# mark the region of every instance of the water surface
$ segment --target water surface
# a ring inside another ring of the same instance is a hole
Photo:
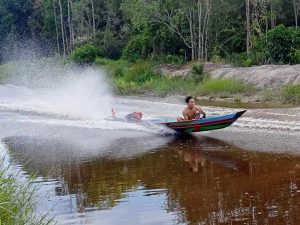
[[[216,224],[300,224],[300,138],[299,109],[284,109],[250,110],[231,127],[223,130],[188,136],[161,135],[161,127],[149,127],[104,119],[102,115],[96,118],[80,118],[49,112],[35,102],[34,107],[24,100],[17,102],[8,95],[0,100],[0,152],[6,156],[8,164],[20,169],[25,176],[35,172],[37,176],[36,182],[39,187],[38,212],[45,212],[54,217],[58,224]],[[143,111],[146,118],[157,118],[163,113],[167,117],[177,116],[184,105],[143,99],[113,98],[120,118],[131,111]],[[209,115],[222,115],[236,110],[216,107],[204,107]]]

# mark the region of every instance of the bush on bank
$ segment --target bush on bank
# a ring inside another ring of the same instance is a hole
[[[154,71],[153,68],[156,63],[148,60],[140,60],[133,63],[130,63],[123,60],[117,60],[117,61],[99,58],[97,58],[95,63],[108,71],[115,85],[117,91],[121,94],[136,94],[151,93],[155,95],[162,96],[173,94],[191,95],[198,96],[207,95],[220,96],[246,93],[254,90],[250,85],[246,85],[239,81],[220,79],[203,79],[207,77],[203,72],[203,64],[194,64],[191,75],[184,77],[174,77],[164,76]]]
[[[20,183],[14,178],[14,176],[9,174],[8,171],[9,168],[4,168],[1,160],[0,171],[0,224],[7,225],[28,225],[26,224],[35,225],[41,225],[52,224],[52,221],[48,219],[44,216],[38,217],[35,212],[36,205],[34,201],[35,190],[33,186],[33,179],[31,176],[27,181]]]
[[[289,85],[285,87],[284,87],[281,92],[281,95],[283,99],[283,102],[288,103],[296,104],[300,104],[300,85]]]

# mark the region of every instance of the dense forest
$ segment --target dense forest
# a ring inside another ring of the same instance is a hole
[[[300,0],[8,0],[0,0],[0,61],[10,60],[14,49],[22,48],[35,49],[35,54],[46,56],[59,54],[65,57],[70,56],[75,49],[88,43],[95,47],[99,56],[114,59],[123,57],[131,61],[141,58],[156,57],[178,57],[184,60],[217,61],[223,59],[242,61],[245,65],[270,63],[300,63],[300,32],[298,28],[300,9]]]

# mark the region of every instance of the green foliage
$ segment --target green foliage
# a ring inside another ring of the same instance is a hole
[[[281,94],[282,97],[284,102],[287,103],[300,104],[300,85],[290,85],[283,88]]]
[[[204,71],[204,65],[202,64],[196,63],[198,64],[194,64],[192,68],[192,73],[198,75],[202,75]]]
[[[233,65],[241,67],[249,67],[253,65],[253,60],[248,56],[246,52],[242,52],[244,53],[233,53],[229,58],[229,60]]]
[[[196,82],[200,82],[204,80],[206,76],[205,77],[204,70],[204,65],[199,63],[195,63],[194,65],[193,63],[192,70],[192,76],[195,81]]]
[[[165,56],[165,63],[180,64],[191,59],[191,46],[194,46],[197,55],[198,44],[206,42],[206,32],[203,26],[203,40],[198,41],[198,19],[193,16],[194,33],[191,37],[188,19],[190,11],[193,15],[198,15],[198,1],[164,0],[147,1],[131,0],[93,1],[93,13],[90,1],[82,0],[77,0],[72,3],[72,8],[68,8],[68,1],[48,0],[39,1],[31,0],[22,1],[18,0],[7,1],[3,0],[0,3],[0,61],[4,61],[8,58],[15,59],[19,54],[11,54],[15,46],[23,47],[22,41],[29,39],[28,43],[33,42],[29,47],[42,49],[42,54],[47,56],[65,52],[70,54],[72,46],[78,46],[91,41],[98,49],[97,55],[105,58],[118,59],[122,56],[132,62],[154,56],[154,55]],[[299,29],[293,28],[294,21],[291,15],[293,11],[293,5],[290,0],[288,4],[283,0],[272,1],[272,7],[264,1],[258,1],[256,6],[251,11],[251,16],[258,15],[251,23],[251,37],[252,47],[250,57],[236,56],[232,53],[244,54],[246,45],[245,22],[245,1],[223,0],[225,1],[212,1],[211,9],[207,23],[209,26],[205,48],[207,47],[208,59],[217,62],[232,55],[232,61],[238,66],[250,66],[254,64],[271,63],[300,63],[299,50],[300,34]],[[267,31],[266,20],[269,24],[273,18],[289,27],[279,26],[270,31],[264,36]],[[202,22],[206,21],[207,9],[205,1],[199,1],[202,5]],[[80,63],[91,63],[92,59],[79,56],[75,59]],[[64,38],[61,29],[61,15],[64,28]],[[69,12],[72,18],[70,22],[68,16]],[[94,35],[93,24],[95,24],[95,38]],[[65,45],[65,51],[63,51],[63,41]]]
[[[299,53],[296,49],[300,49],[300,30],[292,27],[286,27],[283,25],[279,25],[267,33],[265,47],[266,51],[266,55],[268,59],[271,63],[288,64],[292,63],[296,63],[300,62],[299,59]]]
[[[95,64],[101,67],[107,71],[110,75],[115,76],[124,76],[126,71],[128,70],[129,64],[126,60],[118,59],[120,60],[113,60],[105,58],[97,57],[95,61]]]
[[[253,62],[251,58],[247,58],[247,59],[241,61],[242,66],[245,67],[249,67],[253,65]]]
[[[295,63],[300,63],[300,49],[294,49],[292,56],[292,61]]]
[[[265,48],[266,42],[266,38],[263,36],[259,37],[257,36],[253,36],[252,41],[252,47],[250,55],[251,60],[254,65],[258,65],[265,64],[267,60],[266,51],[266,46]]]
[[[211,60],[213,63],[217,63],[222,62],[222,59],[219,55],[215,54],[213,56],[212,54]]]
[[[200,90],[200,94],[203,95],[209,95],[236,94],[241,94],[253,91],[253,87],[249,85],[244,84],[240,81],[229,79],[212,79],[204,82]]]
[[[128,81],[132,81],[138,83],[144,83],[150,80],[154,79],[158,77],[158,74],[153,71],[151,63],[146,61],[138,61],[130,67],[129,68],[125,76],[127,76],[124,78]]]
[[[147,39],[142,35],[138,35],[129,40],[123,51],[123,57],[131,62],[133,62],[139,59],[145,58],[146,54],[147,43]]]
[[[170,95],[176,93],[182,93],[182,88],[184,85],[184,81],[180,78],[172,77],[168,77],[162,76],[157,79],[152,80],[146,83],[144,86],[145,89],[156,94],[160,96],[165,96]]]
[[[30,177],[27,181],[20,183],[11,175],[9,174],[8,169],[3,167],[2,161],[1,160],[0,169],[0,224],[11,225],[19,224],[22,225],[28,224],[37,225],[44,225],[52,223],[49,219],[48,221],[45,216],[40,218],[39,218],[34,214],[35,204],[34,200],[35,190],[33,186],[33,177]]]
[[[164,58],[164,62],[166,63],[170,63],[173,64],[180,65],[184,64],[184,60],[183,56],[181,56],[169,54]]]
[[[171,94],[194,95],[192,96],[207,95],[220,95],[218,96],[241,94],[246,94],[253,91],[255,89],[250,85],[246,85],[239,81],[222,79],[214,80],[203,79],[200,83],[195,76],[191,76],[190,78],[176,77],[169,77],[158,74],[152,70],[153,64],[149,61],[138,61],[132,64],[129,64],[122,60],[114,61],[100,58],[96,60],[96,64],[100,65],[112,72],[112,79],[118,92],[122,94],[141,94],[145,92],[154,94],[160,96],[165,96]],[[203,64],[195,64],[195,73],[204,76],[203,71]],[[115,69],[117,65],[121,65],[117,70]]]
[[[90,64],[94,62],[99,52],[99,51],[94,45],[90,44],[86,44],[82,46],[75,49],[74,53],[73,51],[72,59],[73,59],[75,63],[82,64]]]
[[[274,89],[265,89],[265,91],[264,89],[262,93],[263,95],[263,101],[265,102],[269,102],[273,101],[280,100],[280,96],[281,96],[280,90]]]
[[[114,61],[106,58],[98,57],[96,57],[95,62],[96,65],[102,66],[106,66],[110,64],[112,64],[110,63]]]
[[[118,59],[120,58],[122,54],[122,50],[124,46],[124,41],[119,39],[115,32],[111,30],[104,30],[106,31],[101,31],[97,32],[96,39],[93,43],[99,50],[99,56],[106,58],[113,59]]]

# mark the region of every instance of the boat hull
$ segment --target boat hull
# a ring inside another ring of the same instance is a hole
[[[234,122],[246,112],[246,110],[242,111],[235,113],[222,116],[209,117],[204,119],[196,120],[182,121],[178,122],[166,119],[157,120],[155,123],[158,123],[166,126],[169,128],[174,130],[179,133],[187,133],[200,132],[213,130],[222,129],[227,127],[234,123]]]

